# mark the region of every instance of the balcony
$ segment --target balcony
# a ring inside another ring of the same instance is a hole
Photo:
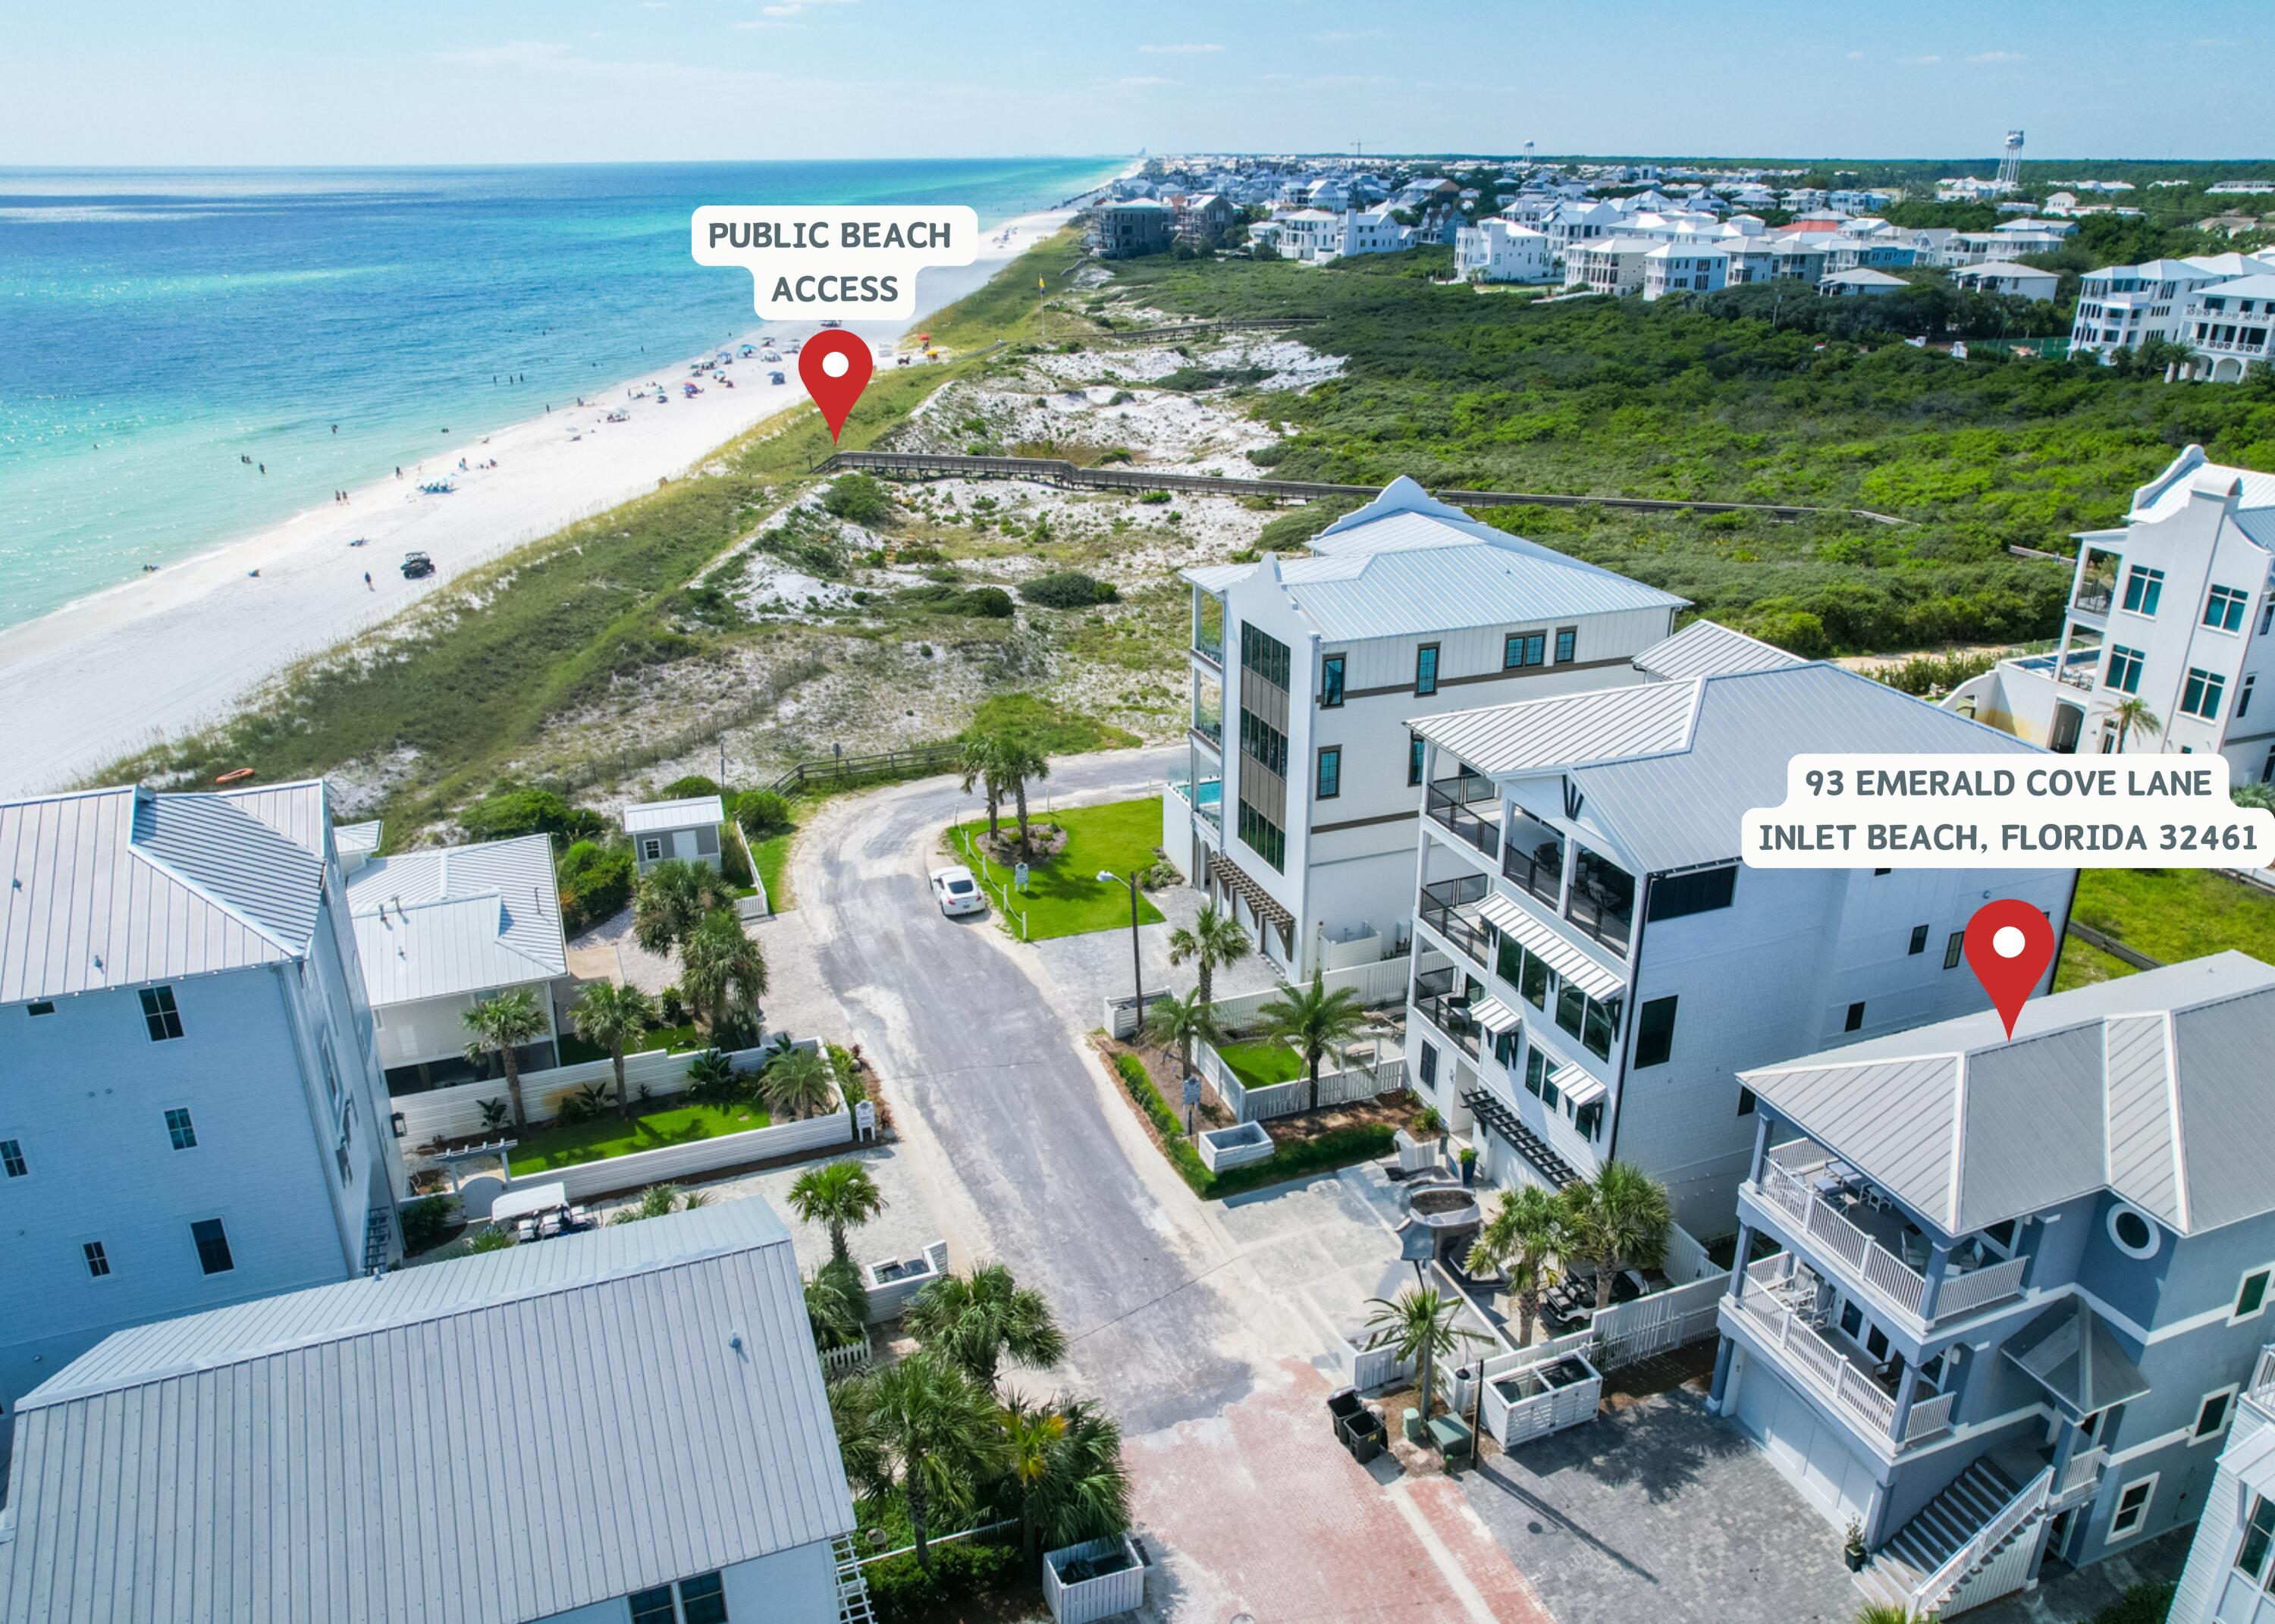
[[[1509,826],[1501,861],[1502,874],[1554,912],[1561,899],[1565,846],[1561,835],[1519,811]]]
[[[1573,880],[1564,911],[1566,918],[1589,937],[1624,959],[1631,939],[1635,883],[1632,877],[1582,847],[1576,850]]]
[[[1419,915],[1424,923],[1482,971],[1491,967],[1493,948],[1490,936],[1473,907],[1483,899],[1490,888],[1488,876],[1470,874],[1422,886]]]
[[[1221,835],[1221,778],[1206,777],[1195,780],[1188,768],[1171,768],[1168,780],[1170,789],[1187,802],[1190,807]]]
[[[1206,747],[1213,750],[1221,756],[1222,752],[1223,722],[1221,714],[1213,716],[1198,715],[1189,722],[1190,735]]]
[[[1500,850],[1500,807],[1492,781],[1478,774],[1466,774],[1429,784],[1425,797],[1425,812],[1429,818],[1489,858],[1498,858]],[[1489,813],[1480,813],[1473,808],[1481,804],[1489,804]]]
[[[1478,1056],[1480,1028],[1470,1012],[1471,1001],[1463,973],[1453,966],[1419,973],[1415,979],[1412,1001],[1415,1009],[1472,1060]]]
[[[1937,1393],[1925,1382],[1916,1384],[1901,1440],[1895,1435],[1898,1385],[1904,1378],[1892,1363],[1876,1361],[1828,1325],[1816,1304],[1823,1294],[1819,1281],[1788,1252],[1757,1261],[1748,1269],[1742,1295],[1723,1299],[1723,1313],[1769,1349],[1780,1371],[1811,1390],[1884,1454],[1893,1454],[1949,1433],[1954,1394]]]
[[[2057,652],[2026,656],[2009,662],[2013,668],[2089,691],[2096,687],[2099,661],[2103,650],[2098,647],[2070,650],[2066,659]]]
[[[2072,599],[2071,608],[2075,612],[2098,616],[2108,615],[2112,604],[2113,593],[2110,585],[2089,583],[2079,589]]]
[[[1860,1284],[1915,1330],[1972,1313],[2021,1294],[2027,1258],[1999,1259],[1973,1242],[1954,1252],[1930,1313],[1924,1313],[1929,1239],[1866,1181],[1835,1160],[1825,1159],[1790,1167],[1772,1158],[1742,1190],[1789,1233],[1791,1241],[1840,1270],[1851,1284]]]

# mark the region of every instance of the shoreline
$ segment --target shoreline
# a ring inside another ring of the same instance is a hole
[[[17,796],[54,791],[113,761],[217,721],[296,663],[356,641],[470,570],[687,474],[755,424],[806,399],[791,355],[775,364],[738,353],[762,335],[804,340],[815,329],[753,321],[726,347],[737,351],[730,389],[706,374],[694,397],[679,389],[715,347],[656,366],[566,406],[467,439],[350,493],[346,503],[325,503],[0,631],[0,789]],[[991,228],[972,265],[926,268],[910,324],[848,324],[875,347],[895,344],[903,332],[985,284],[1009,261],[1065,224],[1075,211],[1065,208],[1033,212]],[[404,553],[428,552],[435,573],[415,582],[400,573]],[[421,495],[420,484],[448,479],[450,495]]]

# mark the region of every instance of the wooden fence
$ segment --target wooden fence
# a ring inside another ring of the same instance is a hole
[[[1134,466],[1085,468],[1062,459],[964,455],[961,453],[835,452],[815,467],[818,473],[857,471],[918,479],[957,478],[1008,478],[1077,487],[1147,493],[1159,491],[1241,496],[1261,495],[1304,500],[1342,498],[1364,502],[1381,494],[1378,487],[1159,472]],[[1869,510],[1795,505],[1586,495],[1447,490],[1432,493],[1441,500],[1466,509],[1526,505],[1568,508],[1604,506],[1643,511],[1760,514],[1784,520],[1827,514],[1863,518],[1882,525],[1904,525],[1909,522]]]
[[[959,746],[951,741],[859,756],[835,756],[795,763],[766,787],[784,797],[797,794],[812,785],[831,785],[924,774],[948,770],[956,766],[960,757]]]

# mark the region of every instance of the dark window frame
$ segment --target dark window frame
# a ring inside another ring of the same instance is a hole
[[[1322,800],[1340,797],[1340,773],[1342,747],[1339,745],[1320,746],[1316,752],[1314,783],[1316,798]]]
[[[1410,753],[1407,782],[1410,788],[1422,785],[1425,770],[1425,758],[1426,742],[1419,734],[1410,735]]]
[[[191,1234],[201,1271],[207,1277],[234,1272],[235,1264],[223,1220],[217,1217],[192,1221]]]
[[[171,986],[167,983],[139,989],[139,1000],[150,1041],[155,1043],[179,1039],[185,1036],[185,1029]]]
[[[1577,625],[1559,627],[1555,632],[1553,661],[1559,665],[1576,662]]]
[[[13,1137],[0,1141],[0,1175],[11,1179],[28,1176],[28,1162],[23,1152],[20,1140]]]
[[[1440,691],[1441,645],[1434,643],[1418,645],[1417,651],[1414,686],[1415,697],[1432,697]]]
[[[1863,1023],[1865,1009],[1865,1001],[1857,1001],[1849,1004],[1845,1017],[1843,1033],[1859,1031]]]
[[[1925,923],[1913,926],[1910,935],[1907,956],[1913,956],[1924,954],[1927,944],[1930,928]]]
[[[101,1240],[82,1243],[83,1260],[91,1278],[98,1279],[110,1277],[113,1272],[104,1244]]]
[[[196,1148],[198,1141],[192,1114],[187,1107],[176,1107],[164,1110],[164,1122],[173,1150],[179,1151]]]
[[[1341,708],[1345,702],[1345,677],[1347,655],[1342,652],[1323,656],[1321,708]]]
[[[1947,938],[1943,961],[1943,969],[1948,971],[1958,966],[1962,957],[1965,933],[1963,930],[1951,932]]]
[[[1504,670],[1522,669],[1546,664],[1546,634],[1543,631],[1526,631],[1506,634],[1504,641]]]
[[[1638,1022],[1630,1067],[1636,1069],[1667,1063],[1670,1059],[1678,1012],[1679,995],[1668,995],[1643,1001],[1638,1008]]]

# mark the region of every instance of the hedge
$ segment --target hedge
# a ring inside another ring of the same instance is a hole
[[[933,1574],[926,1575],[911,1552],[869,1563],[862,1570],[871,1604],[881,1624],[893,1624],[919,1619],[1017,1582],[1020,1554],[1015,1545],[975,1540],[931,1544],[928,1553],[933,1564]]]
[[[1115,1054],[1114,1064],[1125,1087],[1159,1135],[1166,1157],[1195,1193],[1202,1197],[1220,1199],[1252,1190],[1390,1154],[1394,1130],[1386,1123],[1350,1124],[1310,1139],[1281,1144],[1269,1158],[1212,1175],[1138,1056],[1126,1051]]]

